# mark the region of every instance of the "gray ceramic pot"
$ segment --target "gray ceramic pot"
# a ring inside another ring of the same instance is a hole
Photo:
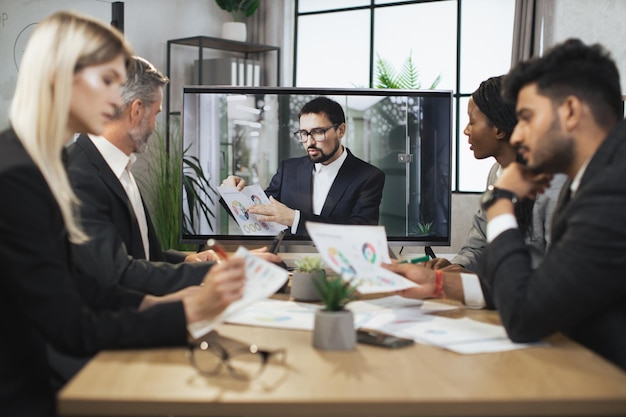
[[[356,331],[354,327],[354,317],[352,311],[348,310],[332,311],[318,310],[315,314],[313,337],[313,344],[314,348],[324,350],[350,350],[355,348],[356,342]]]
[[[290,293],[293,299],[299,301],[320,301],[321,298],[314,283],[315,280],[320,280],[324,278],[325,273],[324,271],[304,272],[297,270],[293,272],[291,284],[291,289]]]

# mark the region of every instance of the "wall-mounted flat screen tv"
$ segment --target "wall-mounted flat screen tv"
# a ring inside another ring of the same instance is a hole
[[[386,174],[378,223],[385,226],[390,246],[450,246],[451,184],[452,92],[430,90],[350,89],[315,89],[280,87],[195,86],[183,88],[182,143],[185,159],[194,158],[215,190],[228,175],[236,175],[245,179],[247,184],[258,184],[265,190],[282,159],[307,155],[304,146],[294,138],[293,132],[299,129],[298,113],[304,104],[319,96],[326,96],[340,103],[345,113],[347,130],[342,142],[354,155],[380,168]],[[228,244],[264,244],[272,241],[272,236],[247,236],[219,201],[219,194],[205,197],[202,204],[190,206],[187,194],[183,193],[180,209],[184,219],[181,229],[181,242],[202,244],[210,237]],[[287,235],[283,243],[311,245],[307,238]],[[182,166],[187,174],[195,175],[188,167]]]

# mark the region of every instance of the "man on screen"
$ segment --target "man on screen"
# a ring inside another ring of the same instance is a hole
[[[336,102],[326,97],[318,97],[304,105],[298,115],[300,127],[294,134],[297,140],[302,143],[307,155],[282,161],[265,192],[270,198],[271,204],[254,206],[249,209],[250,213],[256,214],[261,221],[270,221],[288,226],[293,235],[306,235],[305,221],[313,221],[326,223],[376,225],[379,220],[379,207],[381,202],[385,176],[381,170],[353,155],[341,142],[346,132],[345,114],[341,106]],[[228,176],[221,185],[234,186],[241,190],[247,185],[242,178],[235,176]]]

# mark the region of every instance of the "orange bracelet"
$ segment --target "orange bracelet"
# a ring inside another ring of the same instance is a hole
[[[443,289],[444,281],[444,272],[441,270],[435,270],[435,289],[433,294],[433,298],[447,298]]]

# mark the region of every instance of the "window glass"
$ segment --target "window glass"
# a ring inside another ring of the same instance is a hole
[[[370,66],[374,65],[374,85],[376,85],[376,64],[378,56],[387,61],[391,68],[399,72],[410,54],[419,73],[421,88],[429,88],[437,76],[441,77],[437,89],[454,90],[456,97],[454,105],[459,105],[459,127],[453,117],[453,144],[452,179],[454,191],[480,192],[484,190],[488,172],[495,160],[491,158],[479,161],[475,159],[463,131],[467,123],[467,95],[471,94],[484,79],[509,72],[510,67],[514,20],[515,0],[441,0],[406,2],[394,0],[374,0],[374,27],[370,27],[370,8],[346,12],[332,12],[298,16],[296,87],[367,87],[370,82]],[[316,12],[341,8],[371,6],[370,0],[299,0],[299,13]],[[457,22],[457,5],[460,1],[462,22]],[[457,75],[457,38],[460,50],[459,71]],[[460,173],[457,185],[455,172],[458,168]],[[373,38],[372,57],[369,43]]]
[[[298,4],[299,12],[303,13],[336,9],[341,8],[345,8],[359,6],[366,6],[370,5],[370,0],[343,0],[339,1],[335,0],[299,0]]]
[[[387,61],[399,73],[410,54],[418,71],[421,88],[428,89],[439,76],[441,80],[436,88],[453,90],[456,83],[456,19],[457,13],[455,0],[379,8],[375,13],[375,28],[374,33],[375,63],[379,57]]]
[[[460,83],[461,93],[472,93],[482,81],[490,77],[507,73],[510,69],[513,33],[513,28],[515,5],[515,0],[463,0],[461,12],[461,62]]]
[[[339,87],[344,88],[363,87],[369,85],[370,40],[370,9],[354,11],[303,16],[299,17],[298,26],[299,30],[296,69],[296,87]]]

